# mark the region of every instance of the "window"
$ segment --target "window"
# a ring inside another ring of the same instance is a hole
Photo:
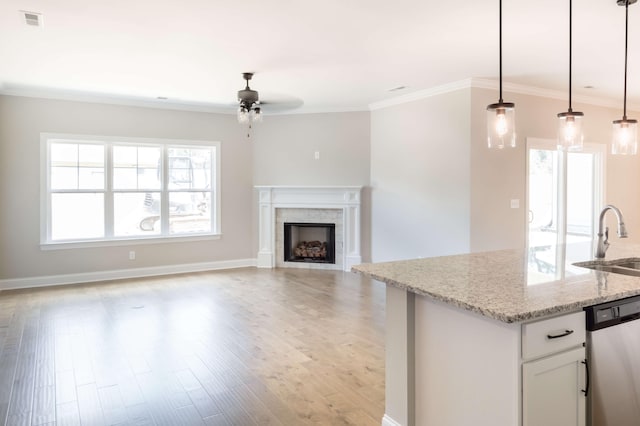
[[[581,152],[563,152],[557,150],[555,141],[527,139],[528,151],[528,197],[529,219],[528,233],[529,245],[539,245],[558,244],[585,241],[591,241],[594,237],[598,214],[602,206],[604,145],[586,144]]]
[[[219,231],[219,192],[217,188],[219,180],[219,143],[215,142],[106,138],[43,134],[41,139],[43,172],[42,187],[42,222],[41,239],[44,244],[117,241],[155,238],[217,235]]]
[[[529,284],[547,282],[551,279],[566,278],[563,274],[568,273],[576,275],[585,274],[585,269],[565,265],[593,257],[593,242],[598,215],[603,203],[605,145],[585,144],[581,152],[565,152],[556,150],[556,140],[528,139],[527,141],[527,167],[528,245],[532,259],[528,276]],[[574,243],[571,250],[558,250],[566,243]],[[564,265],[559,269],[555,265]]]

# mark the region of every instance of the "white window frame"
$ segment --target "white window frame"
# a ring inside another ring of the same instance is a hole
[[[596,154],[594,161],[594,175],[602,177],[594,182],[593,212],[592,221],[592,229],[596,229],[595,225],[598,221],[599,213],[605,199],[606,175],[606,150],[607,146],[603,144],[585,143],[581,152]],[[566,243],[567,221],[567,153],[563,151],[558,150],[558,183],[556,200],[557,204],[557,244],[562,244]],[[526,143],[526,211],[529,212],[529,173],[530,151],[533,149],[546,150],[552,151],[557,150],[557,141],[549,139],[527,138]],[[526,216],[527,224],[525,228],[527,247],[529,243],[529,236],[528,213]]]
[[[221,234],[220,202],[221,186],[220,182],[221,142],[215,141],[124,137],[46,133],[41,133],[40,138],[40,245],[42,249],[79,248],[102,246],[113,246],[173,242],[195,241],[220,238]],[[105,147],[104,179],[105,179],[104,189],[96,191],[105,193],[104,208],[105,237],[97,239],[51,240],[51,194],[55,192],[50,188],[50,145],[56,142],[85,143],[94,143]],[[113,235],[113,194],[121,192],[138,192],[134,190],[114,190],[112,183],[112,148],[117,145],[154,146],[161,147],[162,184],[160,189],[156,191],[162,194],[163,204],[161,217],[163,233],[159,235],[117,237]],[[169,213],[168,208],[169,193],[175,192],[168,188],[168,150],[172,147],[199,148],[213,148],[215,155],[211,180],[212,195],[211,218],[211,232],[199,233],[170,234],[168,230]]]

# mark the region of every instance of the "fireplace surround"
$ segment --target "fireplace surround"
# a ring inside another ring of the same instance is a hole
[[[259,249],[257,257],[257,266],[263,268],[283,267],[302,268],[350,270],[351,266],[361,263],[360,243],[361,187],[347,187],[255,186],[258,192],[259,214]],[[309,224],[314,223],[335,224],[335,263],[305,262],[289,261],[285,260],[284,245],[284,223],[298,223]]]

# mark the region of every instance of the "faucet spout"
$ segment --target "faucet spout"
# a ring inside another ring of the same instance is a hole
[[[612,205],[606,205],[602,210],[599,218],[598,239],[595,257],[598,259],[604,259],[606,251],[610,245],[608,241],[608,227],[604,228],[604,219],[607,211],[612,210],[616,216],[618,225],[617,226],[617,233],[619,238],[627,238],[628,234],[621,211],[616,207]]]

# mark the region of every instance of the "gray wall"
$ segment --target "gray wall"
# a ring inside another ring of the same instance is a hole
[[[371,117],[372,256],[373,261],[381,261],[523,247],[526,240],[526,138],[556,139],[556,114],[567,109],[566,101],[521,94],[505,93],[504,98],[516,103],[517,145],[516,149],[488,150],[486,144],[486,106],[496,101],[496,91],[472,88],[434,96],[422,100],[372,111]],[[585,143],[607,144],[604,202],[615,204],[623,211],[632,242],[640,242],[640,198],[638,188],[640,180],[640,156],[610,156],[611,121],[620,118],[620,109],[574,103],[574,109],[585,112]],[[520,208],[512,209],[509,202],[513,199],[520,200]],[[608,217],[609,226],[614,229],[613,217]],[[640,113],[629,113],[629,117],[639,117]]]
[[[404,104],[373,111],[371,115],[371,177],[372,199],[372,260],[376,262],[407,258],[426,257],[468,252],[470,233],[470,155],[469,150],[470,128],[470,88]]]
[[[286,115],[266,117],[264,121],[255,127],[254,136],[254,181],[256,185],[363,186],[361,226],[362,230],[361,248],[363,261],[370,261],[370,219],[371,203],[369,187],[370,165],[370,112],[348,112],[346,113],[333,113]],[[321,155],[317,161],[314,156],[316,151]]]
[[[245,139],[233,116],[64,101],[2,96],[0,102],[0,180],[2,212],[0,218],[0,279],[32,277],[75,273],[252,258],[256,255],[253,249],[250,222],[252,218],[252,154],[251,143]],[[221,217],[223,234],[220,240],[214,240],[184,243],[148,244],[134,246],[136,253],[136,261],[128,261],[128,253],[132,246],[99,247],[84,249],[39,250],[39,178],[40,132],[119,136],[211,140],[221,141],[222,168]]]
[[[0,96],[0,280],[55,275],[255,258],[257,251],[255,184],[276,185],[369,185],[369,116],[368,112],[273,116],[265,117],[264,122],[257,125],[251,139],[246,138],[246,129],[237,123],[234,115],[170,110],[8,96]],[[221,206],[222,237],[218,240],[77,249],[39,250],[40,132],[118,136],[210,140],[221,141]],[[363,246],[368,247],[368,224],[363,229]],[[136,261],[128,261],[128,251],[136,249]],[[320,160],[313,160],[314,151],[320,151]],[[365,198],[364,212],[369,208]]]

